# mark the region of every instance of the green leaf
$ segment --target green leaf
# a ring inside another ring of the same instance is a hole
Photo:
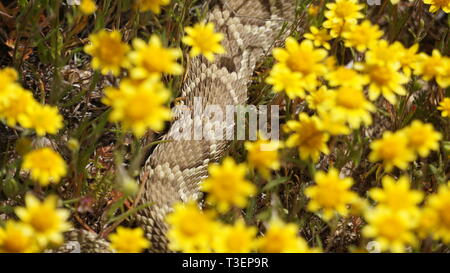
[[[276,187],[277,186],[286,182],[289,181],[290,178],[288,177],[281,177],[277,178],[268,182],[263,188],[262,191],[268,191]]]

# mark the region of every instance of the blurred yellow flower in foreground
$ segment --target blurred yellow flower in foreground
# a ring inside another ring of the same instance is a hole
[[[121,67],[128,67],[129,63],[127,58],[127,54],[129,50],[129,46],[122,42],[121,33],[116,30],[111,31],[101,30],[97,33],[89,35],[90,44],[89,44],[84,47],[84,51],[88,54],[92,56],[92,60],[91,64],[93,69],[100,70],[102,74],[106,75],[111,72],[113,75],[118,76],[120,72]]]
[[[187,36],[183,37],[182,41],[187,45],[191,46],[192,48],[190,52],[191,57],[197,56],[201,54],[205,56],[207,60],[211,62],[215,60],[214,54],[225,54],[225,49],[220,43],[224,37],[222,33],[216,33],[213,28],[215,27],[213,23],[198,23],[191,27],[186,27],[185,29]]]
[[[131,78],[138,79],[145,79],[152,76],[161,76],[161,74],[181,75],[183,72],[183,68],[177,61],[182,55],[180,48],[165,48],[162,43],[161,39],[157,35],[152,35],[147,43],[143,40],[138,38],[134,39],[132,44],[134,49],[129,55],[129,58],[134,67],[130,69]]]
[[[301,73],[304,88],[310,91],[315,89],[318,86],[317,77],[323,75],[326,71],[326,67],[323,61],[327,55],[327,51],[323,49],[318,49],[314,48],[313,42],[309,40],[305,40],[299,43],[292,37],[288,37],[285,42],[285,48],[275,48],[273,51],[273,56],[280,64],[285,66],[292,71]]]
[[[161,6],[165,6],[170,4],[170,0],[137,0],[137,7],[138,7],[140,11],[144,12],[147,11],[151,11],[155,13],[155,14],[159,14],[161,11]]]
[[[320,31],[317,27],[311,26],[310,29],[310,33],[308,33],[304,34],[304,37],[309,40],[311,40],[314,44],[314,46],[319,47],[321,46],[328,50],[330,50],[330,44],[327,42],[333,38],[329,35],[329,34],[327,29],[320,29]]]
[[[224,225],[219,227],[214,237],[213,242],[213,246],[214,252],[221,253],[247,253],[251,252],[255,249],[256,245],[255,237],[257,232],[257,228],[252,226],[248,228],[245,224],[243,220],[238,220],[232,226],[228,225]]]
[[[277,93],[285,91],[286,95],[291,99],[295,99],[296,97],[303,98],[305,97],[304,85],[303,81],[302,74],[298,72],[294,72],[285,66],[281,64],[275,64],[271,69],[269,77],[266,78],[266,83],[273,85],[273,92]]]
[[[115,251],[119,253],[141,253],[145,249],[150,247],[150,242],[145,238],[143,228],[128,228],[119,226],[116,231],[116,233],[110,234],[108,237],[111,242],[111,248]]]
[[[331,109],[319,109],[318,113],[321,122],[325,131],[330,134],[333,135],[347,135],[351,133],[351,129],[347,126],[345,116],[343,116],[335,115],[333,108],[329,108]]]
[[[429,123],[424,124],[419,120],[415,120],[407,127],[403,129],[408,140],[408,146],[416,152],[422,157],[427,157],[432,150],[439,150],[439,142],[442,138],[442,134],[434,130],[433,125]]]
[[[46,105],[41,105],[36,103],[28,109],[27,118],[22,122],[22,126],[26,128],[33,128],[39,136],[43,136],[48,133],[49,134],[57,134],[59,130],[63,127],[63,117],[59,113],[57,107]]]
[[[358,3],[358,0],[337,0],[333,3],[327,3],[326,6],[328,10],[324,13],[325,16],[329,21],[334,22],[345,23],[343,22],[355,23],[358,21],[356,20],[365,17],[360,11],[364,8],[364,5]]]
[[[367,63],[363,65],[358,64],[356,67],[361,70],[368,75],[370,80],[369,89],[369,99],[373,101],[377,99],[381,95],[392,104],[395,104],[397,101],[396,95],[400,95],[403,96],[407,94],[406,90],[403,85],[408,82],[409,78],[397,70],[400,68],[400,63],[390,63],[382,64],[378,63]]]
[[[341,66],[335,68],[324,76],[328,81],[330,86],[351,86],[361,88],[365,85],[369,83],[369,79],[366,75],[362,75],[353,69]]]
[[[29,226],[25,224],[10,220],[6,222],[5,227],[0,227],[0,253],[33,253],[39,251],[34,235],[33,229]]]
[[[416,228],[416,231],[419,237],[419,238],[424,239],[431,235],[436,236],[434,237],[439,237],[438,235],[434,233],[438,227],[437,225],[438,221],[438,215],[436,211],[428,206],[428,203],[425,207],[420,210],[418,225]]]
[[[62,233],[70,229],[71,225],[67,220],[71,214],[67,209],[57,209],[57,196],[49,196],[41,203],[35,196],[29,193],[25,196],[25,207],[17,207],[15,211],[19,219],[26,224],[33,228],[37,240],[40,247],[45,248],[48,244],[53,245],[58,245],[63,243],[63,234]]]
[[[368,64],[377,64],[381,66],[385,66],[392,65],[397,69],[400,64],[400,53],[397,43],[392,44],[387,41],[383,39],[380,39],[375,41],[369,48],[369,49],[365,54],[365,59]]]
[[[209,177],[202,182],[200,186],[201,190],[208,193],[207,202],[216,205],[219,212],[225,212],[234,206],[241,208],[245,207],[247,203],[247,198],[254,195],[256,192],[256,187],[249,181],[245,179],[247,168],[246,164],[236,164],[234,160],[230,157],[226,157],[223,161],[221,165],[213,164],[208,167]]]
[[[443,117],[449,117],[450,115],[450,98],[445,97],[441,102],[440,102],[438,107],[436,108],[441,111],[442,118]]]
[[[297,226],[292,223],[284,223],[278,219],[272,219],[269,223],[268,227],[263,237],[259,238],[257,243],[259,252],[266,253],[305,253],[318,252],[318,250],[309,248],[305,240],[297,235],[299,231]]]
[[[375,140],[369,145],[372,151],[369,156],[369,161],[375,162],[381,160],[383,163],[384,167],[387,172],[391,172],[394,166],[404,170],[408,167],[409,162],[413,161],[415,159],[415,155],[412,150],[412,149],[408,147],[408,140],[404,133],[400,131],[395,133],[387,131],[383,133],[382,139]]]
[[[410,221],[416,221],[419,215],[419,211],[418,204],[423,200],[424,194],[420,191],[410,189],[410,182],[408,177],[404,176],[400,177],[397,182],[391,176],[385,176],[382,180],[382,189],[378,188],[372,188],[369,192],[370,197],[377,202],[377,207],[386,207],[389,209],[397,211],[404,211],[410,214]]]
[[[112,107],[112,111],[109,118],[112,122],[121,122],[123,130],[130,130],[138,137],[143,136],[148,129],[159,131],[164,128],[164,122],[171,119],[171,110],[165,105],[170,97],[170,92],[164,86],[157,76],[153,76],[142,82],[137,82],[125,79],[121,83],[119,89],[113,88],[107,88],[105,92],[105,97],[102,102]]]
[[[313,92],[310,92],[310,94],[306,96],[306,100],[310,109],[317,110],[331,110],[332,106],[334,105],[334,101],[336,93],[334,90],[331,90],[326,87],[326,85],[322,85],[319,89]]]
[[[441,185],[439,188],[437,193],[429,197],[426,207],[432,209],[436,214],[435,230],[434,230],[433,234],[436,239],[442,239],[446,244],[450,243],[450,181],[445,185]]]
[[[8,126],[13,127],[17,125],[18,123],[22,125],[29,125],[30,121],[29,120],[30,116],[28,114],[30,111],[37,103],[34,99],[31,92],[22,88],[22,87],[17,84],[10,84],[2,90],[0,92],[4,91],[4,96],[0,97],[0,119],[4,119]]]
[[[320,6],[311,4],[308,7],[308,14],[311,16],[316,16],[320,11]]]
[[[43,148],[32,151],[25,155],[23,160],[22,169],[30,171],[31,177],[34,180],[39,182],[41,186],[46,186],[50,183],[59,183],[62,177],[66,176],[67,168],[66,163],[60,155],[51,149],[47,147]]]
[[[346,120],[350,127],[354,129],[359,128],[363,124],[368,125],[372,124],[372,120],[371,113],[375,111],[375,107],[367,100],[361,87],[347,86],[341,86],[336,92],[334,105],[331,109],[332,114],[342,119]]]
[[[342,35],[345,40],[345,47],[352,47],[361,52],[363,52],[383,36],[383,31],[379,29],[379,25],[372,25],[369,20],[364,20],[361,24],[357,25],[352,25],[349,29],[345,31]]]
[[[444,75],[446,66],[445,57],[442,56],[438,49],[433,49],[431,57],[425,53],[420,53],[417,57],[417,61],[414,66],[414,74],[420,75],[425,80],[429,81],[440,76]]]
[[[437,12],[440,9],[447,13],[450,13],[450,0],[424,0],[423,2],[430,5],[429,11],[435,13],[433,12]]]
[[[311,117],[304,113],[300,113],[299,117],[299,121],[289,120],[286,124],[284,128],[286,132],[293,132],[286,141],[286,147],[297,147],[301,159],[304,160],[311,158],[315,162],[319,161],[320,153],[328,154],[329,150],[327,144],[326,144],[329,138],[329,134],[324,131],[322,123],[316,115]]]
[[[258,140],[254,142],[249,141],[245,142],[245,147],[248,152],[247,159],[250,166],[255,168],[267,179],[270,175],[270,170],[277,170],[280,168],[279,157],[278,149],[282,147],[282,144],[278,141],[273,141],[264,139],[260,136]]]
[[[350,189],[353,183],[352,178],[340,178],[337,169],[331,169],[326,173],[321,171],[317,172],[314,178],[316,185],[310,186],[305,189],[305,194],[310,200],[308,204],[308,209],[313,212],[322,211],[324,220],[328,220],[332,219],[336,212],[343,216],[348,216],[348,210],[347,206],[353,202],[358,198],[357,194],[351,191]]]
[[[14,68],[8,67],[4,67],[6,68],[0,69],[0,97],[5,87],[12,83],[16,82],[18,78],[18,74],[16,70]]]
[[[415,246],[417,242],[416,238],[412,232],[416,225],[415,221],[411,221],[409,214],[404,211],[397,211],[389,209],[385,207],[380,207],[368,210],[365,214],[365,218],[368,223],[368,225],[363,228],[362,233],[366,238],[375,238],[376,242],[379,244],[381,251],[404,252],[407,245]]]
[[[212,212],[202,212],[194,201],[186,203],[178,203],[173,206],[173,211],[167,215],[166,220],[169,225],[169,229],[167,233],[167,236],[170,241],[169,246],[171,250],[187,252],[210,252],[211,244],[213,237],[216,233],[216,227],[217,223],[213,221]]]
[[[412,45],[410,48],[406,48],[399,42],[397,42],[393,44],[396,48],[395,50],[399,51],[399,61],[403,72],[406,76],[410,77],[415,66],[418,58],[418,56],[417,52],[419,48],[419,45],[417,44]]]
[[[449,87],[450,85],[450,59],[449,57],[445,57],[444,62],[444,67],[443,72],[436,77],[436,81],[440,87],[445,88]]]
[[[83,14],[88,15],[93,14],[97,9],[97,7],[94,1],[92,0],[82,0],[80,4],[80,9]]]

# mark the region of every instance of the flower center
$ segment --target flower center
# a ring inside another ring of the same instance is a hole
[[[382,86],[386,85],[390,82],[391,78],[392,78],[391,73],[388,69],[381,66],[374,66],[376,67],[372,67],[372,68],[369,73],[370,73],[370,78],[379,85]]]
[[[39,207],[39,208],[34,211],[33,211],[30,223],[33,227],[35,229],[39,232],[45,232],[55,227],[57,223],[56,215],[54,215],[54,211],[50,208],[46,207]]]
[[[346,108],[352,109],[356,109],[360,108],[363,104],[365,99],[363,93],[356,90],[353,90],[349,88],[343,88],[338,92],[337,99],[337,104]]]
[[[400,221],[395,217],[389,217],[383,221],[386,223],[380,224],[380,235],[392,241],[398,239],[398,235],[402,233],[405,229],[405,228],[402,222]]]

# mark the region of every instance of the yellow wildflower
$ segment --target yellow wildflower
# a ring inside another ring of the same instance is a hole
[[[325,57],[324,63],[326,67],[328,74],[331,71],[335,70],[338,67],[336,57],[332,55],[326,58]]]
[[[369,156],[369,161],[375,162],[381,160],[383,161],[383,164],[387,172],[391,172],[394,166],[395,166],[403,170],[407,168],[409,163],[415,159],[415,156],[413,152],[408,146],[408,140],[403,132],[399,131],[394,133],[388,131],[383,133],[382,139],[375,140],[369,145],[372,151]]]
[[[369,79],[366,75],[362,75],[353,69],[344,67],[343,66],[339,66],[332,71],[326,74],[325,77],[328,81],[330,86],[353,86],[358,88],[362,88],[365,85],[369,83]]]
[[[299,121],[290,120],[286,123],[285,130],[288,132],[294,132],[289,137],[286,142],[286,147],[297,147],[299,152],[300,157],[303,161],[310,157],[314,162],[317,162],[320,156],[320,153],[328,154],[329,150],[326,143],[329,139],[329,135],[323,130],[323,126],[321,122],[317,116],[310,117],[305,113],[299,113]]]
[[[431,56],[424,53],[420,53],[417,58],[417,61],[414,67],[414,74],[422,76],[423,79],[429,81],[436,77],[444,75],[445,71],[445,59],[437,49],[434,49]]]
[[[335,91],[330,90],[325,86],[327,85],[322,85],[318,90],[310,93],[306,98],[306,100],[310,109],[317,110],[321,109],[322,110],[326,110],[330,109],[333,105],[336,93],[335,92]]]
[[[303,85],[302,74],[298,72],[294,72],[285,66],[279,64],[275,64],[271,70],[269,76],[266,80],[266,83],[273,85],[273,91],[277,93],[284,90],[289,98],[294,99],[297,97],[301,98],[305,98],[305,93]]]
[[[326,71],[326,67],[322,62],[327,55],[327,51],[323,49],[315,49],[313,43],[309,40],[304,40],[299,44],[293,37],[288,37],[286,40],[286,48],[275,48],[273,51],[274,58],[280,63],[288,67],[292,71],[301,73],[303,77],[304,87],[308,90],[314,90],[317,85],[317,77],[323,75]]]
[[[351,23],[356,23],[358,19],[365,17],[360,11],[364,6],[363,4],[359,4],[357,0],[336,0],[335,3],[329,3],[325,5],[328,9],[324,14],[327,19],[333,22],[340,23],[348,22]]]
[[[266,253],[304,253],[317,252],[317,250],[311,249],[308,246],[305,240],[297,235],[298,231],[298,227],[292,223],[284,223],[278,219],[271,220],[267,229],[264,236],[258,239],[258,246],[259,252]]]
[[[213,164],[208,167],[209,177],[202,182],[201,186],[201,190],[209,193],[207,199],[208,202],[216,205],[219,212],[227,212],[233,205],[241,208],[245,207],[247,203],[247,198],[255,194],[256,192],[256,187],[249,181],[245,179],[247,168],[245,164],[236,164],[234,160],[230,157],[226,157],[223,161],[221,165]]]
[[[420,238],[424,239],[431,235],[435,234],[434,233],[438,227],[437,223],[439,219],[438,216],[437,212],[433,209],[426,205],[420,212],[419,218],[418,225],[416,228],[417,233],[419,237]]]
[[[357,199],[358,195],[350,190],[353,183],[352,178],[340,178],[337,169],[330,169],[327,173],[320,171],[316,173],[314,178],[316,185],[305,188],[305,194],[310,200],[308,204],[308,210],[313,212],[322,211],[324,220],[329,220],[337,213],[343,216],[348,216],[348,211],[347,206]]]
[[[6,222],[6,223],[4,228],[0,227],[0,253],[33,253],[38,251],[39,249],[36,242],[32,228],[22,223],[10,220]]]
[[[437,217],[435,225],[435,229],[433,233],[436,239],[442,239],[446,244],[450,243],[450,185],[448,181],[449,184],[440,186],[437,193],[430,196],[428,200],[427,206],[431,209],[436,213]]]
[[[335,104],[333,108],[333,113],[338,117],[346,120],[352,129],[359,128],[361,124],[370,125],[372,122],[372,118],[370,112],[374,112],[375,108],[365,97],[363,92],[361,88],[350,86],[341,86],[336,92],[335,100]]]
[[[370,206],[368,201],[366,198],[362,198],[358,196],[357,197],[357,198],[353,200],[350,204],[349,214],[353,216],[363,216],[363,215]]]
[[[441,73],[436,76],[436,81],[440,87],[444,88],[448,88],[446,87],[450,86],[450,58],[444,58],[444,68],[442,73]]]
[[[67,171],[67,167],[65,162],[61,156],[48,147],[44,147],[33,151],[25,155],[23,160],[22,169],[30,171],[32,179],[39,182],[41,186],[46,186],[50,183],[57,183],[65,176]]]
[[[63,235],[62,233],[70,229],[71,225],[66,221],[70,215],[70,211],[63,209],[57,209],[57,196],[48,196],[42,203],[32,194],[28,193],[25,197],[25,201],[26,207],[17,207],[15,211],[20,220],[33,228],[39,246],[44,247],[49,244],[61,244],[63,241]]]
[[[254,250],[256,246],[255,235],[256,237],[257,229],[254,227],[247,227],[243,220],[238,220],[231,226],[223,226],[218,229],[213,241],[213,246],[214,252],[223,253],[248,253]]]
[[[21,125],[26,128],[33,128],[39,136],[43,136],[46,134],[57,134],[59,130],[63,127],[63,117],[59,113],[57,107],[46,105],[41,105],[36,103],[28,109],[27,119],[23,120]]]
[[[141,253],[145,249],[150,247],[150,242],[145,238],[143,228],[127,228],[119,226],[116,231],[117,232],[107,236],[111,242],[111,248],[115,250],[116,252],[121,253]]]
[[[361,52],[363,52],[383,36],[383,31],[379,29],[379,25],[372,25],[369,20],[364,20],[361,24],[357,25],[353,25],[341,35],[345,40],[345,47],[352,47]]]
[[[358,69],[360,69],[369,76],[370,81],[369,90],[369,99],[373,101],[377,99],[381,95],[392,104],[395,104],[397,101],[396,94],[403,96],[407,94],[407,92],[403,85],[409,81],[408,77],[398,71],[400,64],[388,63],[383,64],[377,63],[367,63],[363,65],[357,65]]]
[[[82,0],[80,4],[80,9],[83,14],[88,15],[92,14],[96,11],[97,7],[94,1],[92,0]]]
[[[216,33],[214,30],[214,24],[210,22],[206,24],[204,23],[198,23],[191,27],[186,27],[185,29],[187,36],[183,37],[182,42],[189,46],[193,47],[190,52],[191,57],[195,57],[201,54],[205,56],[209,62],[213,62],[215,58],[214,54],[225,54],[225,49],[220,43],[224,36],[222,33]]]
[[[423,200],[424,194],[420,191],[410,189],[410,182],[408,177],[404,176],[400,177],[397,182],[391,176],[385,176],[382,180],[382,189],[378,188],[372,188],[369,192],[370,197],[378,203],[377,207],[385,206],[389,209],[399,211],[403,211],[407,212],[410,216],[410,221],[417,221],[419,214],[418,204]]]
[[[429,11],[433,13],[438,11],[440,9],[447,13],[450,13],[450,0],[423,0],[424,3],[430,5]]]
[[[328,50],[330,50],[330,44],[327,42],[332,39],[327,30],[328,29],[320,29],[320,30],[316,27],[311,25],[310,29],[310,33],[308,33],[304,34],[304,38],[308,39],[312,41],[316,47],[321,47],[321,46]]]
[[[170,97],[170,92],[164,86],[157,76],[153,76],[142,82],[134,82],[127,80],[121,82],[120,87],[120,91],[111,87],[105,91],[105,99],[102,101],[113,108],[109,118],[113,122],[120,121],[124,130],[130,130],[138,137],[143,136],[148,128],[157,131],[163,130],[164,122],[171,119],[171,110],[165,105]]]
[[[371,64],[378,64],[379,66],[392,65],[396,68],[399,68],[400,64],[400,53],[398,49],[397,50],[398,44],[390,44],[385,40],[378,40],[370,46],[369,50],[365,53],[366,63]]]
[[[368,223],[368,225],[363,228],[362,232],[364,237],[371,238],[375,238],[376,242],[379,244],[381,251],[405,252],[405,247],[409,245],[416,246],[416,239],[412,231],[415,227],[416,224],[411,220],[407,212],[391,210],[385,207],[380,207],[366,211],[365,218]]]
[[[442,117],[446,117],[450,116],[450,98],[445,97],[441,102],[440,102],[438,107],[436,108],[441,111],[442,111],[441,113]]]
[[[212,240],[216,230],[216,224],[212,218],[212,213],[208,212],[203,213],[195,202],[192,201],[186,204],[178,203],[174,205],[173,211],[167,215],[166,220],[169,225],[169,229],[167,233],[167,236],[170,241],[169,246],[170,250],[188,252],[209,252],[210,250]]]
[[[250,166],[255,168],[267,179],[270,175],[270,170],[278,170],[280,167],[279,156],[278,149],[283,145],[278,141],[274,141],[268,140],[260,136],[258,140],[254,142],[249,141],[245,142],[245,148],[248,152],[247,159]]]
[[[347,32],[350,28],[356,24],[356,22],[345,22],[339,21],[325,20],[327,21],[323,22],[323,27],[329,29],[330,29],[330,35],[332,38],[336,38],[342,36],[343,33]]]
[[[131,77],[137,79],[144,79],[155,75],[159,76],[163,73],[174,75],[181,75],[183,72],[183,67],[175,61],[182,56],[181,50],[177,48],[163,48],[162,42],[158,36],[152,35],[147,43],[142,40],[137,38],[133,40],[133,45],[134,51],[130,52],[129,57],[130,60],[134,66],[130,71]]]
[[[25,126],[29,124],[29,120],[30,116],[27,114],[37,103],[34,99],[32,93],[15,84],[12,84],[5,88],[7,93],[6,97],[3,98],[3,104],[0,104],[0,119],[4,119],[9,127],[14,127],[18,123]]]
[[[308,14],[311,16],[316,16],[320,11],[320,6],[312,4],[311,3],[308,7]]]
[[[102,30],[97,33],[89,36],[90,43],[84,47],[84,51],[88,54],[92,56],[92,60],[91,64],[93,69],[100,70],[102,74],[106,75],[110,73],[116,76],[119,75],[121,67],[128,67],[129,63],[127,59],[127,54],[129,50],[129,46],[122,42],[121,33],[116,30],[110,31]]]
[[[161,11],[161,6],[165,6],[170,4],[170,0],[137,0],[137,6],[141,12],[151,11],[156,14],[159,14]]]
[[[442,134],[434,130],[433,125],[429,123],[425,124],[418,120],[414,120],[411,125],[404,129],[408,142],[409,147],[419,154],[422,157],[427,157],[431,150],[439,150],[439,142],[442,138]]]
[[[417,54],[419,46],[416,44],[413,45],[409,48],[405,48],[401,43],[397,42],[394,45],[399,55],[398,59],[400,63],[402,71],[406,76],[410,77],[412,73],[412,69],[414,69],[414,67],[418,59],[418,55]]]
[[[351,131],[346,124],[346,120],[344,116],[336,115],[334,113],[333,108],[331,108],[326,110],[320,109],[319,108],[318,114],[324,130],[325,131],[332,135],[347,135],[351,133]]]
[[[9,67],[5,67],[7,68],[0,69],[0,97],[4,95],[4,92],[6,95],[5,89],[7,86],[17,81],[18,77],[17,71],[13,68]],[[1,98],[0,100],[1,102]]]

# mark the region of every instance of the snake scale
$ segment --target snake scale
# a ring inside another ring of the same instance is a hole
[[[190,109],[194,107],[194,98],[202,98],[202,106],[217,105],[222,108],[228,105],[244,105],[247,100],[247,88],[257,63],[268,54],[276,41],[285,38],[286,34],[281,34],[284,25],[294,20],[295,14],[296,0],[225,0],[214,3],[205,20],[215,24],[216,29],[225,35],[222,43],[227,53],[217,57],[213,63],[202,57],[193,58],[189,60],[186,78],[181,92],[184,105]],[[168,228],[164,220],[166,214],[170,212],[174,203],[200,199],[199,183],[208,175],[207,167],[211,163],[218,162],[227,150],[231,141],[203,139],[199,140],[179,140],[160,143],[146,161],[140,174],[140,183],[144,183],[144,189],[140,203],[149,203],[153,205],[139,211],[134,219],[136,224],[144,229],[147,237],[152,243],[151,252],[168,252],[168,240],[165,234]],[[81,252],[110,252],[107,242],[86,231],[72,232],[64,247],[60,251],[73,251],[73,243],[77,241]],[[181,125],[187,121],[186,117],[181,117],[173,122],[171,127],[163,139],[170,140],[178,133]],[[202,128],[209,128],[212,119],[200,111],[192,113],[189,118],[200,122]]]

